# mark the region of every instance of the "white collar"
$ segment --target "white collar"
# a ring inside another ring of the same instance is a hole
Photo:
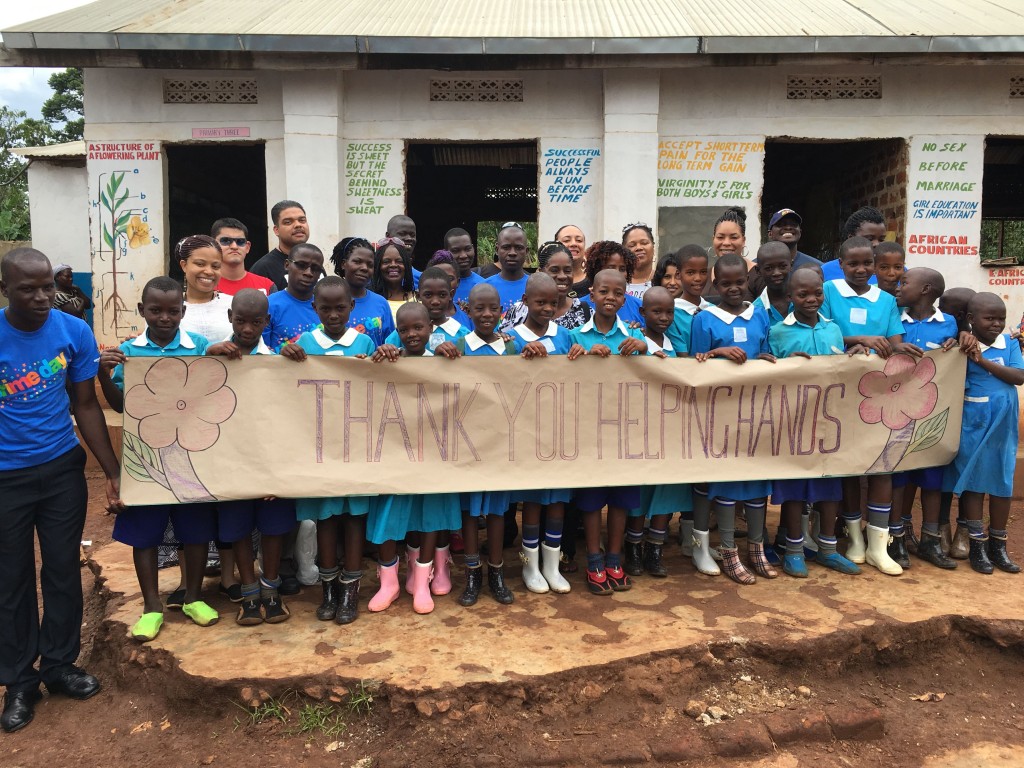
[[[1006,349],[1006,337],[1004,334],[1000,334],[991,345],[986,345],[978,341],[979,349],[983,352],[989,349],[997,349],[1002,350]]]
[[[351,346],[358,336],[359,332],[352,328],[348,328],[340,339],[335,340],[326,335],[321,328],[317,328],[312,331],[312,335],[315,341],[324,349],[329,349],[337,345],[347,347]]]
[[[466,346],[472,351],[476,351],[484,346],[488,346],[498,354],[502,356],[505,352],[505,343],[500,337],[492,342],[488,343],[483,340],[473,331],[464,337]]]
[[[187,332],[182,332],[179,327],[175,339],[168,346],[179,346],[188,349],[195,349],[195,343]],[[144,333],[139,335],[131,342],[133,347],[147,347],[153,344],[148,337],[148,328]]]
[[[905,307],[901,316],[901,320],[905,322],[942,322],[946,319],[944,314],[940,310],[936,308],[933,315],[921,321],[916,321],[908,314],[909,310]]]
[[[768,291],[767,286],[762,292],[758,298],[758,299],[762,304],[765,309],[771,311],[772,305],[768,295]]]
[[[752,318],[755,308],[752,303],[746,301],[746,307],[739,315],[735,315],[717,306],[709,306],[706,310],[727,324],[731,324],[738,317],[748,321]]]
[[[845,298],[851,298],[855,297],[868,300],[873,303],[877,302],[882,293],[877,285],[869,285],[866,293],[862,294],[857,294],[844,278],[840,278],[831,281],[838,293]]]
[[[251,354],[264,355],[270,355],[275,353],[267,346],[261,336],[254,350]],[[233,333],[226,337],[223,341],[233,343]]]
[[[528,343],[539,340],[541,337],[531,331],[524,322],[514,328],[515,332],[519,334],[522,339]],[[553,321],[549,321],[547,329],[543,335],[543,337],[552,337],[556,336],[558,327]]]
[[[706,309],[712,306],[712,304],[702,297],[700,305],[695,305],[685,299],[677,298],[674,301],[675,309],[683,311],[692,316],[696,314],[699,310]]]
[[[654,353],[660,351],[664,351],[669,352],[674,351],[670,339],[664,335],[663,344],[659,345],[652,339],[645,335],[645,339],[649,353]]]
[[[628,336],[629,334],[628,330],[623,322],[618,318],[616,318],[615,327],[607,333],[611,334],[617,329],[624,335]],[[598,333],[602,333],[594,326],[595,316],[594,316],[583,325],[580,329],[581,332],[597,331]]]
[[[462,326],[454,317],[450,317],[444,322],[434,326],[435,330],[439,328],[448,334],[453,336],[458,333]]]
[[[794,312],[790,312],[782,322],[783,324],[788,326],[792,326],[800,322],[796,318]],[[819,312],[818,314],[819,322],[829,323],[833,321],[825,317]]]

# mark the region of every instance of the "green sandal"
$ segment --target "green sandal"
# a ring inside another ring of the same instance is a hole
[[[191,619],[196,624],[200,626],[210,626],[216,623],[219,619],[219,615],[217,611],[204,602],[199,600],[182,605],[182,612]]]
[[[132,639],[142,642],[153,641],[158,635],[162,627],[163,621],[163,616],[162,612],[146,612],[135,624],[131,630]]]

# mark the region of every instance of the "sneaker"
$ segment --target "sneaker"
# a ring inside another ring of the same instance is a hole
[[[264,620],[268,623],[273,624],[280,623],[287,620],[290,616],[290,612],[277,594],[272,596],[264,597],[260,601]]]
[[[825,555],[819,551],[816,555],[814,562],[825,567],[844,574],[853,575],[860,574],[861,571],[859,567],[837,552]]]
[[[605,573],[612,590],[618,592],[629,591],[632,587],[632,583],[629,575],[627,575],[621,566],[616,568],[606,568]]]
[[[783,568],[785,573],[796,578],[808,578],[808,572],[803,555],[786,554],[784,557]]]
[[[764,556],[770,566],[781,566],[782,562],[775,548],[775,545],[769,544],[764,544]]]
[[[166,608],[174,610],[180,610],[184,603],[185,593],[185,589],[181,588],[176,590],[169,594],[165,602]]]
[[[191,603],[187,603],[182,606],[183,613],[191,619],[196,624],[203,627],[215,624],[219,618],[218,612],[203,601],[198,600]]]
[[[260,601],[256,598],[251,598],[241,602],[238,613],[236,617],[236,623],[243,626],[254,626],[263,623],[264,619],[260,609]]]
[[[228,598],[231,602],[238,603],[242,602],[242,593],[240,584],[234,584],[227,587],[220,583],[219,588],[219,593],[220,595]]]
[[[608,580],[606,570],[595,571],[588,568],[586,574],[587,585],[590,591],[596,595],[610,595],[613,590]]]

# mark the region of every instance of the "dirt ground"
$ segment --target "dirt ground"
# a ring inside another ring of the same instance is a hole
[[[104,691],[86,703],[46,697],[38,706],[35,723],[19,733],[0,736],[0,766],[225,766],[402,766],[419,763],[435,766],[649,765],[878,766],[1024,766],[1024,653],[1024,620],[983,623],[956,617],[891,628],[870,643],[856,642],[844,635],[786,645],[784,652],[768,645],[718,644],[644,656],[513,683],[472,685],[418,694],[394,690],[368,679],[266,693],[254,688],[246,702],[236,688],[203,688],[155,651],[148,663],[124,663],[124,628],[103,623],[108,594],[83,565],[86,607],[81,664],[104,681]],[[94,548],[110,541],[111,519],[98,512],[102,485],[92,476],[93,502],[84,537]],[[845,715],[865,721],[860,737],[834,738]],[[696,717],[705,711],[724,718],[707,726]],[[779,736],[793,722],[804,724],[788,736]],[[526,635],[522,653],[532,652]],[[929,702],[911,698],[931,693]],[[1021,599],[1018,588],[1007,599]]]

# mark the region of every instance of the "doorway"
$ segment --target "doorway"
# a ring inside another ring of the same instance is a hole
[[[469,231],[474,242],[478,242],[479,228],[487,222],[517,221],[524,224],[537,222],[537,200],[538,178],[537,142],[508,143],[487,142],[408,143],[406,166],[408,214],[417,224],[417,252],[414,256],[414,265],[421,270],[436,249],[443,248],[443,233],[456,226]],[[482,254],[478,246],[478,260],[490,258],[491,254]]]
[[[194,234],[209,234],[213,222],[222,217],[237,218],[247,226],[252,247],[246,261],[249,267],[268,251],[267,224],[269,217],[266,195],[265,148],[263,144],[232,144],[166,145],[168,190],[168,240],[169,274],[173,277],[182,277],[182,271],[173,256],[173,246],[183,237]]]
[[[885,218],[890,239],[899,239],[904,233],[907,170],[910,156],[904,139],[855,140],[834,142],[798,141],[787,139],[768,139],[765,146],[764,181],[761,218],[765,225],[776,210],[791,208],[799,213],[803,220],[799,250],[826,262],[837,257],[841,230],[849,215],[863,206],[877,207]]]
[[[980,258],[982,265],[992,267],[1024,265],[1024,167],[1024,138],[988,137],[985,144],[982,193],[982,233]]]

